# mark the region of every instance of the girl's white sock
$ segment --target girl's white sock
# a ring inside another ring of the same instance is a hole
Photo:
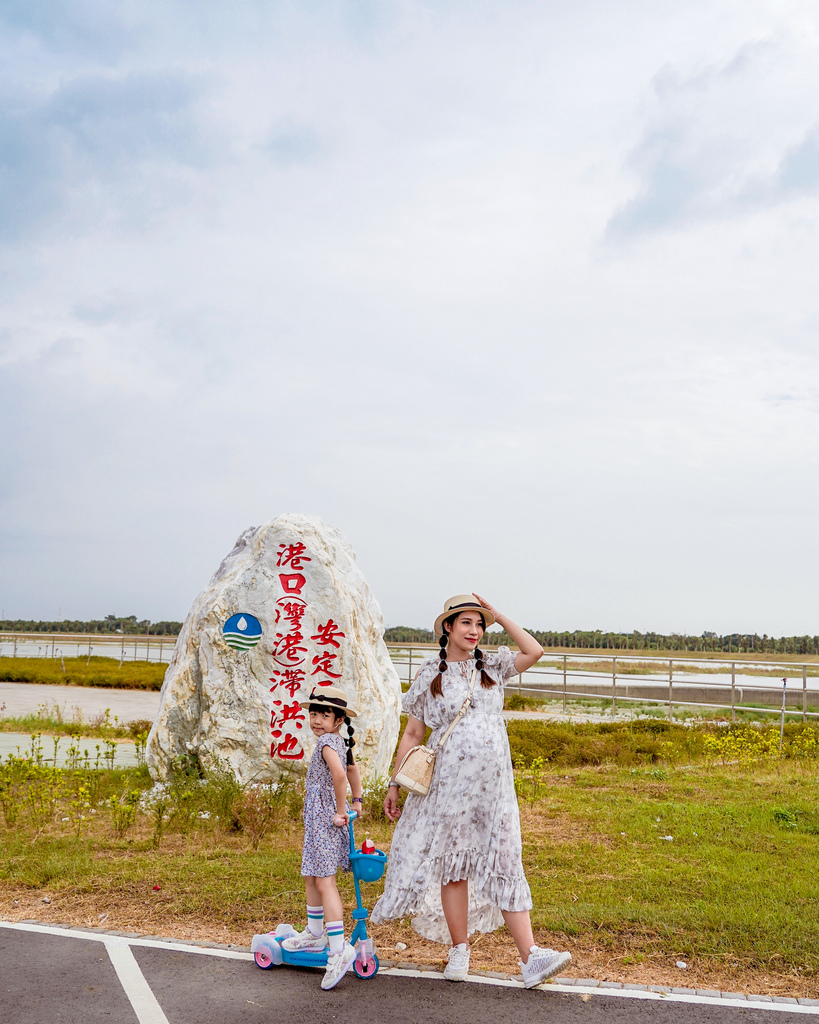
[[[330,954],[335,955],[343,952],[344,946],[344,937],[343,920],[328,922],[326,925],[329,943]]]
[[[324,916],[323,907],[320,905],[316,907],[307,905],[307,925],[308,929],[312,935],[318,938],[323,934],[324,926]]]

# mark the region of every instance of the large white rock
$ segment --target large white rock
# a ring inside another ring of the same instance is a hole
[[[384,642],[382,613],[355,561],[355,553],[339,532],[314,516],[287,514],[243,533],[194,604],[181,631],[161,691],[160,708],[147,742],[147,763],[155,780],[168,777],[174,758],[193,754],[205,766],[216,761],[229,766],[242,782],[275,780],[283,770],[304,772],[315,744],[305,712],[296,706],[315,688],[330,684],[341,688],[360,715],[355,720],[356,756],[365,777],[388,774],[398,734],[401,687]],[[222,630],[231,617],[235,644],[250,647],[255,617],[262,628],[258,645],[242,651],[229,645]]]

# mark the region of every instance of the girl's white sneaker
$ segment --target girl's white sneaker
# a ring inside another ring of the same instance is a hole
[[[542,982],[556,974],[562,967],[572,959],[570,952],[560,952],[549,949],[543,949],[533,945],[526,963],[519,962],[522,972],[525,988],[530,988]]]
[[[470,957],[470,952],[466,944],[460,944],[451,948],[448,955],[448,963],[443,972],[445,980],[456,981],[463,981],[467,980]]]
[[[329,956],[324,976],[321,983],[321,989],[326,990],[332,989],[351,968],[356,958],[356,951],[352,945],[346,942],[341,953]]]

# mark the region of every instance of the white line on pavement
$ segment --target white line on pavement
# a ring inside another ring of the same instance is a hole
[[[169,1024],[167,1019],[140,968],[126,939],[113,939],[104,943],[109,956],[122,986],[132,1006],[140,1024]]]
[[[0,927],[79,939],[102,942],[110,942],[116,939],[132,946],[167,949],[175,951],[214,956],[228,959],[253,960],[253,954],[244,951],[195,946],[168,940],[113,936],[103,932],[95,932],[23,922],[8,922],[0,920]]]

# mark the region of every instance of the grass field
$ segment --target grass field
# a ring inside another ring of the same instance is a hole
[[[533,922],[541,944],[572,950],[570,974],[617,980],[819,996],[819,807],[816,796],[819,729],[789,724],[780,758],[778,728],[687,728],[651,722],[577,728],[549,723],[509,723],[524,839],[524,860],[535,903]],[[228,774],[215,771],[202,780],[183,765],[166,790],[149,798],[148,772],[57,770],[35,758],[0,761],[0,915],[11,920],[30,918],[248,945],[250,935],[285,919],[301,925],[304,901],[299,874],[301,794],[295,783],[274,789],[239,787]],[[374,929],[383,958],[441,963],[444,948],[418,938],[405,921]],[[475,940],[472,966],[514,971],[516,958],[509,935],[503,930]],[[375,787],[357,832],[359,841],[368,834],[386,850],[393,830],[380,811],[381,791]],[[354,902],[349,875],[340,884],[348,913]],[[383,883],[365,887],[370,908]]]
[[[99,687],[119,689],[160,690],[168,665],[162,663],[140,662],[121,662],[117,659],[94,656],[89,658],[46,658],[0,657],[0,681]]]

